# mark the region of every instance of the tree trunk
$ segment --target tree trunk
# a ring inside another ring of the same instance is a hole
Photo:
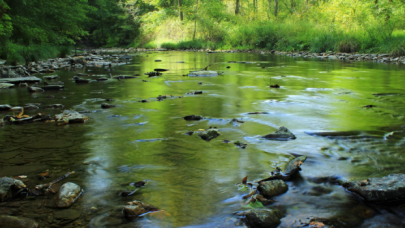
[[[278,11],[278,0],[274,0],[274,16],[277,17]]]
[[[235,14],[235,15],[239,14],[239,0],[236,0]]]
[[[308,6],[309,0],[306,0],[306,6]]]
[[[183,17],[182,6],[181,0],[178,0],[179,14],[180,21],[183,21]]]
[[[193,36],[193,40],[195,40],[196,32],[196,24],[197,18],[198,4],[198,0],[196,0],[196,4],[195,17],[195,26]]]
[[[271,0],[266,1],[268,2],[268,10],[266,10],[267,15],[269,20],[270,20],[270,16],[269,12],[271,8]]]

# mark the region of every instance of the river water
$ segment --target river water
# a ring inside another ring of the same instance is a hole
[[[16,200],[0,204],[0,213],[33,218],[43,227],[228,227],[243,226],[233,214],[247,209],[243,195],[249,192],[238,191],[237,185],[246,175],[250,181],[266,178],[277,167],[282,167],[297,155],[307,155],[307,160],[301,167],[300,176],[289,182],[289,192],[273,198],[275,202],[267,207],[280,209],[285,214],[279,227],[300,227],[311,218],[323,218],[336,221],[337,227],[404,227],[405,204],[368,204],[332,181],[336,179],[357,180],[405,172],[405,144],[403,136],[392,139],[383,137],[393,131],[404,132],[405,98],[405,66],[357,62],[326,61],[278,56],[268,54],[242,53],[151,52],[138,54],[126,65],[113,68],[112,76],[142,74],[137,79],[114,80],[77,85],[70,79],[78,73],[92,74],[91,79],[110,73],[101,68],[86,68],[76,71],[57,71],[61,81],[65,82],[65,90],[60,91],[29,94],[25,88],[19,87],[0,91],[0,104],[23,105],[27,103],[63,104],[64,108],[79,111],[92,110],[86,123],[57,126],[53,123],[38,123],[22,125],[8,125],[0,128],[0,176],[28,175],[24,181],[31,189],[37,184],[46,183],[70,171],[76,172],[54,186],[55,190],[68,181],[78,184],[86,191],[70,209],[77,214],[74,221],[55,218],[60,209],[49,206],[55,195]],[[124,204],[133,200],[139,200],[163,209],[169,214],[164,217],[147,215],[135,221],[127,221],[122,216],[121,210]],[[289,141],[271,141],[259,137],[276,131],[281,125],[286,127],[298,137]],[[220,129],[221,136],[208,142],[199,138],[196,134],[189,136],[186,132],[211,127]],[[202,68],[214,62],[208,69],[223,72],[219,77],[192,77],[182,76],[193,70]],[[148,184],[130,196],[122,197],[121,192],[134,189],[129,183],[146,179]],[[332,137],[312,136],[305,132],[340,131],[347,133]],[[156,68],[170,69],[160,77],[149,78],[143,74]],[[36,113],[59,114],[63,109],[41,109],[24,113],[31,115]],[[102,99],[113,98],[111,103],[119,107],[101,110]],[[202,121],[186,121],[182,117],[193,114],[205,117]],[[237,148],[233,143],[223,143],[224,140],[238,141],[248,144],[246,149]],[[49,171],[50,179],[38,180],[36,174]],[[245,122],[239,125],[229,123],[234,117]],[[160,101],[155,98],[159,95],[174,96]],[[186,93],[203,90],[203,94],[191,95]],[[279,84],[281,88],[269,88],[269,84]],[[227,63],[230,61],[246,61],[249,63]],[[266,114],[247,114],[250,112],[266,112]],[[374,105],[370,109],[364,105]]]

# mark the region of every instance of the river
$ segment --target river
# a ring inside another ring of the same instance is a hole
[[[289,191],[272,199],[276,202],[266,207],[280,209],[285,214],[279,227],[296,227],[314,217],[340,220],[349,227],[379,227],[384,226],[403,227],[404,205],[369,205],[342,187],[324,180],[338,178],[346,180],[358,180],[405,172],[405,143],[403,137],[388,139],[384,137],[391,131],[404,131],[405,99],[405,66],[364,62],[349,62],[296,58],[254,53],[150,52],[137,53],[128,64],[113,68],[112,76],[141,74],[137,79],[120,80],[112,79],[107,81],[76,84],[70,79],[78,73],[92,74],[91,79],[110,73],[101,68],[86,68],[76,71],[57,71],[65,85],[65,90],[29,94],[24,86],[0,91],[0,104],[23,105],[27,103],[63,104],[65,109],[98,111],[84,114],[91,118],[86,123],[57,126],[53,123],[38,123],[0,127],[0,176],[28,175],[28,179],[22,180],[31,188],[37,184],[46,183],[70,171],[76,172],[56,185],[55,190],[67,181],[79,184],[85,192],[69,209],[79,213],[74,222],[55,219],[54,215],[59,209],[48,206],[55,196],[51,195],[25,199],[16,199],[18,207],[7,202],[0,205],[0,213],[33,218],[43,227],[226,227],[243,226],[232,213],[248,210],[241,196],[249,192],[239,191],[237,185],[246,175],[250,181],[266,178],[277,167],[282,167],[297,155],[307,155],[307,159],[301,167],[300,176],[288,182]],[[135,221],[128,221],[120,216],[123,205],[133,200],[139,200],[163,209],[169,214],[164,217],[147,215]],[[282,126],[287,128],[296,135],[296,140],[282,141],[265,140],[259,137],[273,132]],[[195,134],[190,136],[184,133],[216,126],[222,135],[208,142],[201,139]],[[190,71],[206,67],[211,63],[216,63],[208,68],[224,73],[215,77],[191,77],[183,76]],[[146,179],[148,184],[130,196],[122,197],[119,192],[135,189],[129,183]],[[353,131],[349,135],[325,137],[306,134],[321,131]],[[148,78],[145,74],[155,68],[170,69],[159,77]],[[26,112],[29,116],[36,113],[59,114],[63,109],[41,109]],[[115,108],[101,109],[102,99],[111,98]],[[181,118],[188,115],[200,115],[206,118],[200,121],[187,121]],[[36,175],[48,170],[50,179],[38,180]],[[246,149],[238,148],[231,142],[247,143]],[[234,117],[245,122],[240,124],[229,123]],[[166,94],[169,98],[159,101],[155,98]],[[281,88],[269,88],[269,84],[279,84]],[[229,61],[243,61],[249,63],[229,63]],[[247,114],[251,112],[267,112],[264,114]],[[203,90],[202,94],[186,94]],[[226,139],[232,143],[222,143]]]

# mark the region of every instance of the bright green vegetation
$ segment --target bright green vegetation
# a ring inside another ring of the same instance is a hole
[[[332,51],[347,52],[382,52],[396,55],[405,55],[405,34],[403,30],[405,25],[405,1],[381,0],[266,0],[261,1],[231,0],[222,1],[212,0],[181,0],[176,3],[183,1],[181,9],[175,2],[161,1],[155,2],[160,10],[147,14],[143,27],[151,40],[151,44],[171,49],[181,48],[246,49],[260,49],[288,51],[298,51],[302,50],[316,52]],[[180,8],[183,12],[183,21],[181,21]]]
[[[53,56],[65,56],[76,46],[105,47],[132,47],[180,49],[194,48],[225,49],[260,49],[288,51],[303,51],[322,52],[327,51],[388,53],[394,56],[405,55],[405,0],[251,0],[108,0],[0,0],[1,17],[0,22],[0,58],[7,59],[9,63],[27,62]]]

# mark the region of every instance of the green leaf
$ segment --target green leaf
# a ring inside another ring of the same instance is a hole
[[[249,208],[253,208],[251,209],[264,207],[262,203],[260,201],[256,200],[253,204],[253,202],[251,202],[247,205],[246,205],[242,207]]]
[[[243,184],[239,184],[238,186],[238,190],[241,191],[248,191],[249,189],[249,187],[248,186]]]

